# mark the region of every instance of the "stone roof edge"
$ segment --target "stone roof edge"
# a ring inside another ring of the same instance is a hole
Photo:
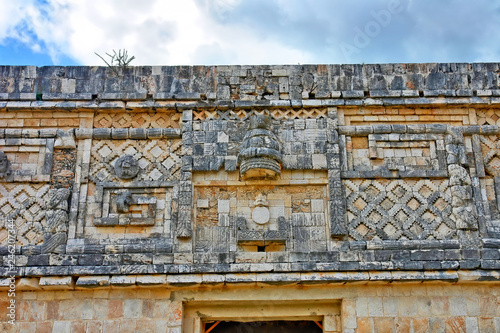
[[[30,66],[0,66],[0,100],[92,100],[96,98],[103,100],[144,100],[148,99],[163,100],[274,100],[331,99],[425,97],[443,96],[448,97],[468,97],[499,96],[500,84],[500,63],[423,63],[421,64],[368,64],[268,65],[180,66],[139,66],[120,69],[104,67],[72,66],[67,67],[57,66],[38,67]]]
[[[296,272],[282,273],[234,273],[218,274],[214,273],[204,274],[149,274],[115,275],[56,276],[21,278],[0,278],[0,291],[12,289],[14,283],[17,290],[80,290],[102,288],[141,288],[164,287],[171,288],[205,286],[222,285],[293,285],[297,284],[304,285],[338,284],[355,283],[367,284],[377,282],[389,283],[408,282],[418,283],[431,282],[466,283],[500,283],[500,270],[460,270],[458,271],[378,271],[356,272],[314,272],[300,273]]]
[[[225,100],[203,101],[159,101],[161,100],[139,102],[118,100],[114,101],[16,101],[0,100],[0,111],[69,111],[98,111],[123,112],[147,110],[168,111],[176,111],[180,112],[184,110],[205,108],[221,110],[254,108],[258,109],[273,108],[303,108],[336,107],[425,107],[433,106],[480,107],[496,106],[500,105],[500,96],[498,97],[428,97],[402,98],[372,98],[346,99],[283,100],[255,101]]]

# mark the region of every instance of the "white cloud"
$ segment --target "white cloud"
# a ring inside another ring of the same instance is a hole
[[[307,53],[287,46],[254,34],[251,29],[234,26],[226,26],[212,19],[208,12],[208,5],[219,11],[228,11],[238,4],[241,0],[218,0],[201,5],[193,0],[174,1],[156,0],[46,0],[46,4],[37,4],[35,0],[22,0],[18,2],[9,0],[0,0],[0,7],[4,8],[0,17],[0,42],[7,37],[15,38],[28,45],[35,51],[48,53],[56,65],[62,53],[85,65],[103,65],[102,61],[93,52],[103,55],[113,49],[127,49],[130,55],[135,55],[136,59],[132,64],[139,65],[152,65],[207,64],[201,52],[211,53],[211,63],[274,63],[307,61]]]
[[[10,37],[25,44],[34,51],[48,54],[56,65],[63,55],[85,65],[104,65],[94,52],[101,54],[123,48],[136,57],[132,65],[232,64],[331,63],[346,61],[339,46],[342,42],[352,44],[357,28],[363,29],[373,19],[369,10],[383,10],[390,1],[400,1],[406,9],[392,19],[390,24],[353,58],[354,62],[421,61],[496,61],[500,54],[494,33],[500,26],[498,15],[499,1],[481,0],[471,9],[465,0],[456,0],[457,7],[448,2],[438,3],[427,0],[381,0],[370,2],[355,0],[348,2],[336,0],[98,0],[0,0],[0,44]]]
[[[11,31],[14,27],[20,23],[25,15],[23,12],[25,8],[32,1],[27,1],[23,0],[15,1],[2,0],[0,3],[1,10],[0,13],[0,42],[4,39],[12,36],[13,32]]]

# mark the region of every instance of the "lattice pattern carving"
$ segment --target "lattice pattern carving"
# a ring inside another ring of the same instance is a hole
[[[142,112],[140,113],[101,113],[96,115],[94,119],[94,127],[97,128],[179,128],[179,124],[181,113],[171,112],[166,113],[162,112]]]
[[[204,110],[196,111],[193,111],[193,120],[219,119],[224,120],[245,120],[253,113],[262,113],[265,111],[247,110],[229,110],[225,111],[219,110]],[[269,111],[269,114],[275,119],[300,119],[327,118],[327,109],[294,109],[290,108],[288,109],[274,109]]]
[[[399,240],[444,239],[454,238],[456,234],[456,227],[454,222],[450,217],[452,210],[449,184],[448,180],[429,179],[413,180],[374,180],[352,179],[343,181],[345,186],[347,201],[347,214],[349,237],[354,240],[389,239]]]
[[[35,245],[43,243],[43,232],[42,225],[45,221],[45,204],[50,186],[47,184],[37,183],[25,184],[0,183],[0,244],[5,245],[8,235],[4,225],[8,219],[14,219],[17,232],[17,245]]]
[[[138,175],[132,180],[137,181],[166,181],[179,179],[179,175],[181,166],[181,139],[175,140],[95,140],[92,149],[91,170],[90,177],[93,182],[116,181],[121,181],[115,174],[114,165],[117,159],[125,155],[131,155],[137,160],[140,168]]]
[[[496,110],[488,109],[490,110],[476,110],[476,114],[477,122],[478,125],[496,125],[500,126],[500,111]]]
[[[500,176],[500,141],[498,136],[479,136],[481,144],[481,151],[483,155],[484,165],[485,168],[488,173],[493,176]]]

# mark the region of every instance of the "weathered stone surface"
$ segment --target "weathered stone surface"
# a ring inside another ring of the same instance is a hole
[[[14,285],[21,293],[16,294],[18,331],[171,331],[202,331],[201,323],[211,323],[211,318],[246,318],[259,304],[257,318],[309,318],[312,312],[325,332],[384,332],[499,331],[498,299],[500,231],[500,126],[498,63],[485,64],[431,64],[131,67],[115,71],[102,67],[0,67],[0,197],[0,290],[8,292]],[[252,170],[271,171],[273,177],[246,176]],[[134,166],[132,173],[122,166],[123,159]],[[5,315],[8,294],[1,303]],[[302,307],[308,310],[302,313],[291,313]]]

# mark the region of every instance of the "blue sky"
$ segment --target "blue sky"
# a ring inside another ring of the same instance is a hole
[[[250,0],[16,0],[0,0],[0,65],[105,65],[93,52],[103,55],[114,49],[125,49],[136,58],[131,65],[172,65],[354,63],[435,62],[500,62],[500,0]]]

